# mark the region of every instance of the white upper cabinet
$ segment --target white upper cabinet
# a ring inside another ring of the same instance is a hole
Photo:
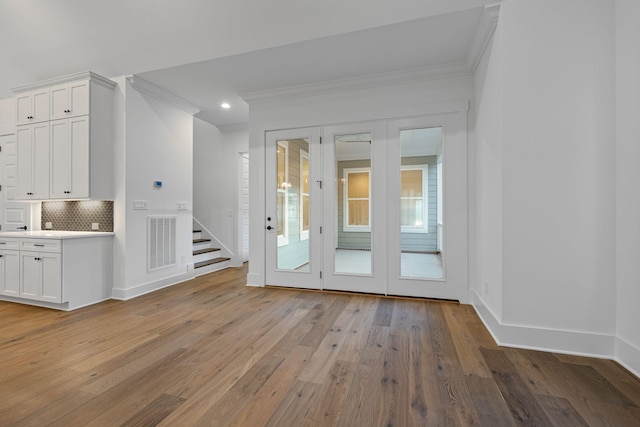
[[[49,122],[44,122],[31,125],[18,127],[16,132],[17,152],[17,184],[16,199],[21,200],[40,200],[49,198],[50,170],[50,155]]]
[[[50,120],[56,120],[64,118],[75,117],[90,114],[90,83],[88,79],[80,81],[57,85],[50,88]]]
[[[113,173],[114,139],[113,107],[115,82],[92,73],[86,72],[20,87],[14,89],[18,114],[17,127],[17,200],[76,199],[91,199],[108,200],[113,199]],[[46,119],[41,119],[40,112],[46,110]]]
[[[41,122],[49,120],[49,105],[50,97],[49,88],[41,88],[16,95],[16,109],[17,125],[23,125]]]
[[[50,199],[88,198],[90,190],[89,182],[90,146],[89,142],[90,134],[89,116],[81,116],[73,118],[51,121],[50,126],[51,156],[51,166]]]

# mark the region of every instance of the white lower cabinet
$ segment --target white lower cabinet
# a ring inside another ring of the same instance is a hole
[[[109,299],[111,295],[113,284],[113,233],[69,232],[68,236],[58,238],[14,237],[10,235],[21,235],[21,232],[0,233],[0,300],[37,305],[57,309],[72,310]]]
[[[57,253],[38,252],[20,251],[20,297],[57,303],[63,302],[61,274],[61,256]]]
[[[0,294],[4,295],[32,300],[60,303],[65,302],[62,283],[62,258],[61,253],[62,245],[60,240],[14,239],[0,239],[0,246],[12,249],[0,249]]]
[[[18,297],[20,296],[20,252],[16,250],[0,250],[0,293],[4,295]]]

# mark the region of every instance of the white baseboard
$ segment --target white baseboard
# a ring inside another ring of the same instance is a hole
[[[482,298],[474,290],[473,305],[476,311],[498,345],[503,346],[560,353],[591,357],[613,359],[615,354],[616,336],[609,334],[596,333],[517,325],[504,323],[499,319],[492,312],[485,304]]]
[[[119,300],[127,300],[167,287],[189,280],[194,278],[193,270],[191,268],[186,272],[171,276],[154,281],[141,284],[131,288],[121,289],[123,288],[114,288],[112,291],[112,298]]]
[[[640,379],[640,348],[632,344],[623,338],[619,337],[616,337],[615,352],[615,360]]]

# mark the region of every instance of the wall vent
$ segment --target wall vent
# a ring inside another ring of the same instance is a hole
[[[147,247],[148,271],[152,271],[177,265],[176,264],[176,216],[147,216],[147,223],[148,225],[147,230],[148,242]]]

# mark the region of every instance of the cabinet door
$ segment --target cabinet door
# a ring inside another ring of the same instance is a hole
[[[19,126],[17,129],[17,199],[25,200],[36,199],[47,199],[49,195],[49,122],[44,122],[33,125],[25,126]]]
[[[4,295],[19,297],[20,295],[20,266],[19,251],[4,250],[0,250],[0,293]]]
[[[50,127],[48,122],[33,125],[33,188],[31,198],[36,199],[49,199],[50,161],[49,155],[50,151],[49,132]]]
[[[39,259],[39,253],[35,252],[30,252],[20,251],[20,297],[39,300],[41,293],[42,271],[41,261]]]
[[[90,121],[89,116],[82,116],[69,119],[69,128],[71,156],[71,171],[70,178],[71,184],[69,197],[76,198],[85,198],[90,196],[90,190],[89,186],[90,182],[89,170],[90,164]]]
[[[49,104],[49,88],[35,90],[31,93],[32,101],[32,117],[31,121],[32,123],[49,121],[50,117]]]
[[[50,90],[50,120],[55,120],[64,118],[68,117],[67,111],[69,108],[69,89],[67,84],[63,84],[61,85],[53,86]]]
[[[74,82],[69,84],[69,116],[74,117],[86,115],[90,114],[90,84],[88,80]]]
[[[65,119],[54,121],[50,122],[51,154],[51,167],[50,198],[67,198],[71,188],[71,143],[69,135],[69,121]]]
[[[17,126],[16,136],[17,150],[16,155],[17,157],[16,162],[17,166],[16,199],[29,199],[32,191],[33,179],[33,159],[32,138],[33,130],[32,126]]]
[[[47,121],[49,120],[49,88],[44,88],[20,94],[16,96],[16,124],[21,125],[30,124]]]
[[[31,93],[23,93],[16,96],[16,125],[23,125],[31,123],[32,109],[32,97]]]
[[[60,254],[54,253],[38,253],[38,256],[41,269],[41,292],[40,299],[44,301],[59,303],[63,301],[61,275],[61,258]]]
[[[51,190],[50,198],[82,198],[89,197],[89,116],[83,116],[59,121],[51,122]]]
[[[88,80],[76,82],[55,86],[50,89],[51,108],[50,115],[50,120],[54,120],[84,115],[88,115],[90,111],[89,82]]]

